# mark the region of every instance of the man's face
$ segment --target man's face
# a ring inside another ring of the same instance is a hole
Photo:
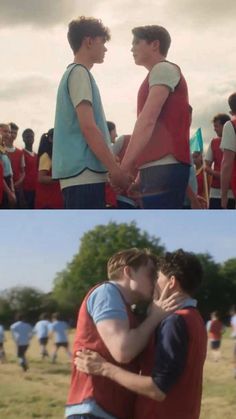
[[[4,141],[4,142],[8,147],[8,145],[11,141],[11,133],[10,126],[8,125],[4,125],[4,126],[0,128],[0,132],[2,136],[2,141]]]
[[[155,298],[159,298],[166,285],[169,283],[170,279],[164,274],[160,271],[158,271],[156,284],[155,289]]]
[[[101,63],[104,61],[105,53],[107,50],[107,48],[105,46],[106,39],[103,37],[97,36],[99,37],[91,38],[90,39],[90,44],[91,48],[90,50],[93,63]]]
[[[195,165],[200,166],[202,163],[202,153],[200,152],[196,152],[192,153],[192,155],[193,161]]]
[[[152,47],[152,43],[150,43],[148,44],[146,40],[139,39],[135,37],[133,39],[131,51],[133,54],[134,60],[136,65],[144,65],[149,61],[152,54],[153,49]]]
[[[34,142],[34,133],[32,132],[27,132],[24,136],[23,140],[25,144],[25,145],[32,146]]]
[[[218,137],[221,138],[222,136],[223,126],[220,121],[216,121],[213,123],[214,129]]]
[[[134,291],[135,292],[137,299],[137,301],[143,301],[141,300],[147,301],[151,300],[153,295],[155,282],[157,274],[156,273],[156,269],[152,261],[150,259],[148,263],[148,264],[140,267],[136,270],[130,268],[131,272],[130,276],[131,276],[130,286],[133,292]]]
[[[11,129],[11,138],[13,142],[16,138],[18,133],[18,130],[16,129]]]

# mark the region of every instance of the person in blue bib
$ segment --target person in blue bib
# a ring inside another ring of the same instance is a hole
[[[52,174],[54,179],[59,179],[63,195],[65,209],[105,209],[105,185],[108,173],[112,184],[125,190],[131,182],[130,176],[121,171],[110,149],[110,137],[98,87],[90,71],[95,63],[102,63],[107,50],[105,44],[110,38],[109,30],[98,19],[81,17],[69,23],[68,40],[74,54],[74,62],[68,66],[62,77],[58,88],[54,132],[54,139],[52,159]]]

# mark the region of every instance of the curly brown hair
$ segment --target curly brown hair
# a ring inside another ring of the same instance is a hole
[[[82,16],[70,22],[68,28],[68,32],[67,37],[70,45],[74,53],[75,54],[80,48],[85,37],[89,37],[94,38],[99,37],[103,37],[106,41],[110,41],[110,33],[108,28],[104,26],[101,19],[89,18]]]

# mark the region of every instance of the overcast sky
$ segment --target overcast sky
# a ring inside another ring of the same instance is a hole
[[[56,273],[64,269],[79,249],[81,237],[87,232],[99,224],[105,225],[110,221],[130,223],[135,220],[137,225],[142,231],[146,231],[152,236],[160,238],[160,243],[169,251],[173,251],[179,248],[197,253],[209,253],[216,262],[222,263],[228,259],[236,257],[236,232],[235,215],[233,211],[131,211],[114,211],[2,211],[0,215],[1,259],[0,291],[17,285],[32,286],[45,291],[51,290]]]
[[[228,112],[227,97],[236,90],[235,75],[236,62],[235,53],[235,24],[236,4],[235,0],[228,0],[226,4],[221,0],[89,0],[83,2],[79,0],[0,0],[0,65],[1,69],[0,84],[0,121],[15,121],[21,128],[16,145],[22,147],[21,133],[27,126],[35,130],[37,144],[41,134],[54,125],[55,100],[58,83],[65,68],[73,59],[66,37],[68,23],[74,18],[81,15],[97,17],[102,19],[104,24],[110,28],[112,37],[108,45],[108,51],[103,64],[94,66],[92,71],[99,85],[107,119],[115,121],[119,135],[132,132],[135,120],[137,91],[147,71],[143,68],[135,65],[130,51],[132,39],[131,30],[135,26],[149,24],[160,24],[168,29],[172,38],[172,44],[167,58],[179,64],[188,82],[190,102],[194,109],[192,132],[201,126],[206,144],[214,136],[211,121],[216,112]]]

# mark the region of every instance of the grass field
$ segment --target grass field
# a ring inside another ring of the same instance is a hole
[[[0,365],[0,419],[24,419],[43,418],[58,419],[63,418],[64,410],[64,405],[67,394],[70,377],[70,365],[62,348],[60,350],[57,364],[51,364],[48,360],[43,362],[40,360],[38,344],[36,338],[33,339],[28,353],[28,357],[30,368],[28,372],[24,374],[16,363],[15,352],[15,347],[9,334],[7,333],[5,345],[7,356],[7,363]],[[235,419],[236,405],[236,379],[233,378],[232,371],[232,343],[227,333],[223,340],[222,349],[222,359],[217,363],[211,360],[210,354],[208,354],[204,374],[204,386],[201,419],[220,419],[224,418],[231,419]],[[73,337],[73,332],[70,333],[70,340],[72,343]],[[50,342],[48,350],[52,350],[52,345]]]

